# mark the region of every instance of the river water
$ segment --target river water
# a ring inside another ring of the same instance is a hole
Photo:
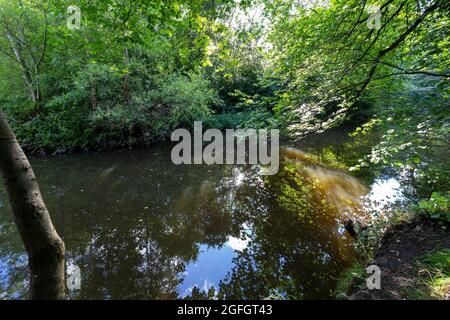
[[[81,274],[81,290],[70,290],[70,299],[164,299],[214,297],[240,299],[282,298],[301,299],[330,299],[338,276],[356,257],[352,239],[344,229],[343,222],[350,218],[363,222],[370,218],[361,199],[368,194],[381,201],[388,196],[395,196],[396,181],[367,178],[364,183],[344,170],[330,168],[319,161],[325,147],[333,146],[338,160],[340,147],[344,138],[329,134],[316,136],[303,144],[282,148],[279,174],[272,176],[261,176],[256,166],[198,165],[175,166],[170,162],[170,145],[158,146],[145,150],[126,150],[30,158],[56,228],[66,243],[68,269],[80,268]],[[16,231],[4,190],[0,188],[0,298],[25,298],[27,284],[26,255]]]

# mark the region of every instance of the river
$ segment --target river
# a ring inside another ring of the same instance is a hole
[[[30,158],[54,223],[66,245],[68,270],[79,268],[81,272],[81,290],[70,290],[69,299],[166,299],[212,297],[239,299],[285,298],[296,299],[325,299],[331,297],[338,277],[355,259],[354,241],[344,229],[343,222],[349,218],[363,222],[370,218],[363,199],[369,195],[380,201],[397,195],[395,180],[370,177],[362,180],[351,175],[347,171],[322,164],[319,156],[331,146],[337,160],[346,155],[342,147],[346,134],[315,135],[305,142],[282,148],[280,170],[276,176],[261,176],[256,166],[202,165],[174,166],[170,160],[170,145],[157,146],[144,150],[124,150]],[[27,285],[27,258],[17,233],[3,187],[0,188],[0,298],[25,298]]]

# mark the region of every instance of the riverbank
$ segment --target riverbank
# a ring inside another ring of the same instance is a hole
[[[450,300],[450,232],[447,228],[431,220],[416,219],[412,221],[396,224],[388,228],[382,237],[373,259],[364,265],[352,268],[353,278],[347,292],[342,294],[340,298],[355,300],[388,300],[441,299]],[[381,270],[381,288],[377,290],[367,290],[365,268],[370,265],[377,265]]]

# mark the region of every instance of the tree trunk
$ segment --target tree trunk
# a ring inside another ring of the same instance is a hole
[[[129,103],[129,70],[127,70],[127,71],[124,76],[124,90],[123,88],[124,98],[125,103],[128,107]],[[128,69],[129,61],[129,56],[128,49],[126,46],[124,52],[125,59],[125,63]]]
[[[4,113],[0,112],[0,172],[3,176],[17,227],[29,257],[30,277],[30,299],[63,299],[65,295],[65,269],[64,262],[65,250],[64,243],[57,233],[53,225],[48,211],[44,203],[32,168],[9,125]]]
[[[36,73],[36,80],[34,80],[31,72],[22,54],[21,46],[8,31],[5,31],[8,39],[10,43],[11,48],[14,53],[16,60],[19,64],[21,68],[26,87],[27,87],[30,93],[30,96],[33,102],[37,102],[40,100],[40,96],[38,87],[37,85],[35,89],[35,82],[37,82],[37,72],[38,74],[37,67],[35,71]]]

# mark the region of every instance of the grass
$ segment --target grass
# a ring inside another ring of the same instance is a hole
[[[363,263],[357,260],[350,268],[345,271],[339,279],[335,291],[335,297],[338,299],[345,298],[350,292],[355,291],[354,289],[363,287],[367,276],[366,273],[365,268]]]
[[[437,299],[441,300],[447,298],[450,293],[450,249],[442,249],[440,250],[436,250],[427,254],[419,259],[417,263],[420,269],[419,272],[419,277],[417,281],[417,287],[413,289],[408,289],[407,293],[408,299],[423,300],[430,300]]]

